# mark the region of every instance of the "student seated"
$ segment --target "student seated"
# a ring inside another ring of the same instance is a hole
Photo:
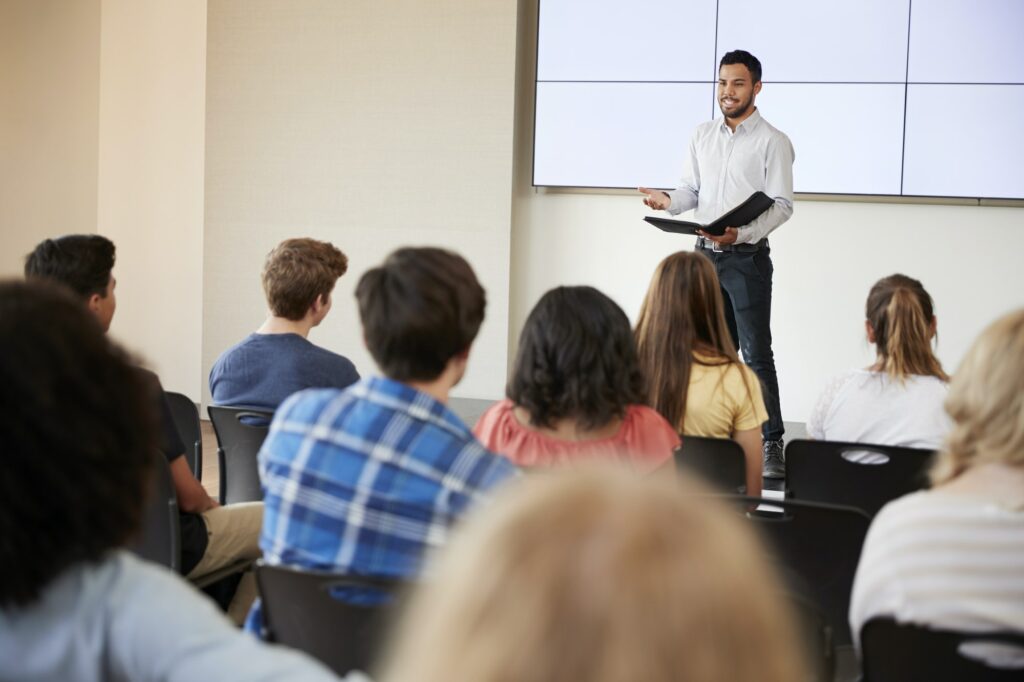
[[[635,477],[626,472],[582,469],[536,476],[503,491],[493,503],[466,522],[430,569],[433,579],[414,594],[391,651],[384,658],[383,682],[445,682],[449,680],[559,682],[574,680],[593,682],[696,680],[703,682],[788,682],[806,680],[791,617],[772,567],[766,563],[751,532],[736,514],[712,498],[691,494],[702,490],[678,477]]]
[[[877,361],[868,368],[851,370],[834,378],[827,384],[808,420],[807,434],[813,439],[899,446],[934,450],[939,448],[951,425],[943,407],[947,392],[948,377],[932,351],[931,342],[937,332],[932,299],[919,281],[899,274],[880,279],[872,288],[867,299],[865,326],[868,340],[876,346]]]
[[[850,624],[856,635],[870,618],[880,616],[934,628],[972,632],[1009,631],[1024,633],[1024,389],[1024,309],[1003,317],[986,329],[970,348],[950,385],[946,404],[953,426],[931,472],[932,489],[907,495],[886,505],[876,516],[865,541],[851,599]],[[972,653],[995,665],[1024,667],[1024,651],[1008,654],[983,650]]]
[[[235,504],[224,507],[210,497],[191,471],[185,453],[186,449],[174,423],[170,407],[156,375],[140,369],[146,381],[153,385],[160,423],[160,438],[158,448],[168,461],[181,513],[181,570],[184,575],[197,580],[243,559],[255,559],[260,555],[257,542],[264,506],[259,502]],[[108,331],[116,308],[115,279],[112,273],[115,261],[115,245],[101,235],[70,235],[41,242],[26,259],[25,274],[27,279],[52,281],[69,288],[96,318],[104,331]],[[245,574],[229,608],[229,615],[241,624],[255,596],[255,582],[251,574]]]
[[[151,476],[158,424],[152,388],[121,350],[107,340],[97,319],[85,311],[80,302],[52,284],[0,282],[0,405],[0,547],[0,679],[23,682],[178,681],[332,680],[336,678],[315,662],[298,653],[263,645],[233,627],[208,599],[172,573],[120,549],[138,531]]]
[[[672,465],[673,450],[680,444],[677,432],[659,414],[644,405],[644,382],[626,314],[609,298],[591,286],[557,287],[544,295],[528,317],[520,337],[518,351],[507,390],[508,398],[492,406],[480,418],[474,431],[487,448],[501,453],[522,467],[543,467],[578,463],[589,459],[617,459],[630,462],[635,469],[645,472]]]
[[[408,578],[418,574],[424,552],[445,544],[449,528],[473,505],[489,497],[489,490],[517,473],[506,459],[487,451],[447,406],[449,390],[463,378],[471,345],[484,318],[485,294],[468,263],[456,254],[436,248],[402,248],[362,276],[356,291],[366,346],[385,376],[365,378],[346,389],[309,389],[291,396],[278,408],[258,458],[267,506],[260,543],[265,562],[368,576]],[[256,633],[263,626],[258,601],[245,626]],[[354,594],[353,599],[373,598]]]
[[[658,265],[641,308],[635,332],[640,364],[647,376],[649,385],[646,400],[684,435],[735,440],[744,450],[747,496],[758,497],[762,488],[762,425],[768,418],[758,378],[752,370],[740,361],[726,323],[720,285],[713,265],[706,257],[694,252],[678,252],[667,257]],[[764,476],[777,477],[784,475],[783,461],[773,456],[765,462]]]
[[[311,329],[323,321],[332,307],[331,295],[337,281],[347,271],[347,257],[331,244],[310,239],[289,239],[280,244],[267,255],[261,280],[271,314],[254,333],[221,354],[210,371],[209,385],[214,404],[253,407],[272,412],[291,394],[307,388],[345,388],[360,378],[351,360],[315,345],[307,339]]]

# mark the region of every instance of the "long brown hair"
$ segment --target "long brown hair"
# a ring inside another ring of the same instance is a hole
[[[656,269],[641,309],[635,332],[640,365],[648,381],[648,403],[681,431],[683,427],[692,363],[719,365],[741,363],[725,321],[723,300],[717,275],[710,260],[695,252],[680,251],[665,258]],[[694,357],[694,351],[714,359],[707,364]]]
[[[601,467],[536,477],[501,490],[493,503],[468,518],[433,564],[432,580],[418,589],[384,659],[386,670],[374,677],[385,682],[443,682],[448,680],[560,682],[566,680],[613,682],[630,679],[658,682],[681,680],[789,682],[806,678],[792,615],[773,567],[768,564],[754,534],[735,513],[682,477],[636,477],[625,471]]]
[[[875,368],[901,381],[912,375],[933,376],[947,382],[949,378],[931,349],[931,340],[933,333],[934,315],[932,299],[919,281],[901,274],[894,274],[878,281],[871,289],[866,304],[866,317],[873,331],[877,350],[877,361]]]

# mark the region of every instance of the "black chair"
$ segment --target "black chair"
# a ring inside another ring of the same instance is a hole
[[[781,509],[781,513],[756,511],[746,513],[747,518],[754,524],[791,591],[806,598],[820,609],[832,631],[836,647],[853,644],[847,620],[853,581],[865,536],[870,524],[870,517],[858,508],[829,504],[741,497],[730,498],[745,511],[753,504],[762,504]]]
[[[967,633],[929,629],[918,625],[898,623],[889,618],[875,618],[865,624],[861,632],[861,641],[864,682],[952,682],[956,681],[987,682],[1019,681],[1024,679],[1024,669],[994,668],[979,660],[963,656],[960,651],[962,645],[998,644],[1004,646],[1010,645],[1024,654],[1024,633]]]
[[[370,671],[389,628],[399,595],[405,584],[399,581],[311,571],[281,566],[271,566],[259,561],[256,566],[256,575],[262,602],[263,627],[268,640],[301,650],[313,656],[342,676],[353,670]],[[331,594],[338,589],[373,589],[387,600],[377,605],[356,605],[337,598]]]
[[[744,494],[746,490],[746,462],[742,447],[735,441],[728,439],[719,439],[682,435],[682,447],[675,451],[675,462],[678,470],[693,474],[707,483],[717,490],[730,494]]]
[[[165,392],[171,411],[173,419],[179,433],[186,446],[186,458],[193,474],[197,480],[201,480],[202,474],[202,437],[199,410],[190,398],[182,394],[173,392]]]
[[[152,488],[149,492],[148,503],[144,509],[139,534],[127,548],[142,558],[165,566],[179,573],[181,562],[181,544],[179,511],[176,493],[171,476],[169,464],[161,453],[153,453],[154,462],[153,471]]]
[[[934,455],[932,451],[901,447],[841,442],[795,440],[787,443],[785,451],[788,495],[794,499],[829,503],[856,507],[873,516],[888,502],[904,495],[927,487],[927,472]]]
[[[836,654],[832,631],[820,609],[805,597],[787,592],[786,600],[794,613],[798,632],[805,656],[812,674],[812,679],[818,682],[834,682],[836,667]]]
[[[257,454],[268,432],[273,413],[264,410],[241,407],[209,406],[208,410],[218,442],[218,455],[220,471],[220,503],[225,504],[263,500],[257,465]]]
[[[148,502],[143,512],[143,517],[138,536],[126,547],[141,558],[163,565],[178,574],[181,570],[181,537],[179,507],[169,465],[162,453],[156,452],[152,488],[149,492]],[[240,559],[232,564],[207,574],[198,579],[190,579],[198,588],[205,588],[229,576],[248,570],[254,562],[247,559]]]

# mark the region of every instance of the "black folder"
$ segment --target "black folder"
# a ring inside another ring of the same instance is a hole
[[[741,204],[707,225],[686,221],[650,216],[644,217],[645,221],[666,232],[696,235],[698,230],[702,230],[708,234],[716,236],[723,235],[727,227],[741,227],[753,221],[772,206],[775,201],[763,192],[759,191],[754,193]]]

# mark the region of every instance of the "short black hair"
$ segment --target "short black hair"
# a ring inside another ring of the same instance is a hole
[[[0,589],[0,608],[31,605],[61,572],[79,563],[99,561],[108,550],[123,545],[137,529],[147,491],[155,431],[154,401],[143,379],[124,352],[107,339],[98,321],[68,291],[51,282],[0,282],[0,471],[0,566],[4,566]]]
[[[362,276],[355,290],[367,348],[385,375],[398,381],[429,381],[439,378],[452,358],[469,349],[483,321],[486,303],[485,293],[469,264],[459,255],[440,248],[402,248],[392,253],[381,266],[369,270]]]
[[[45,278],[57,281],[68,287],[79,296],[87,299],[95,293],[105,298],[115,260],[115,245],[108,239],[100,235],[69,235],[54,239],[45,239],[26,258],[24,272],[27,279]]]
[[[563,286],[548,291],[532,310],[520,335],[518,350],[507,393],[512,402],[528,411],[531,424],[549,428],[558,418],[573,417],[586,429],[599,428],[617,417],[623,417],[629,404],[643,404],[645,397],[645,382],[638,362],[635,343],[628,318],[617,304],[597,289],[587,286]]]
[[[741,64],[747,67],[751,75],[752,83],[757,83],[761,81],[762,77],[762,67],[760,62],[755,56],[748,52],[743,50],[735,50],[726,53],[722,58],[719,65],[719,69],[725,65]]]

